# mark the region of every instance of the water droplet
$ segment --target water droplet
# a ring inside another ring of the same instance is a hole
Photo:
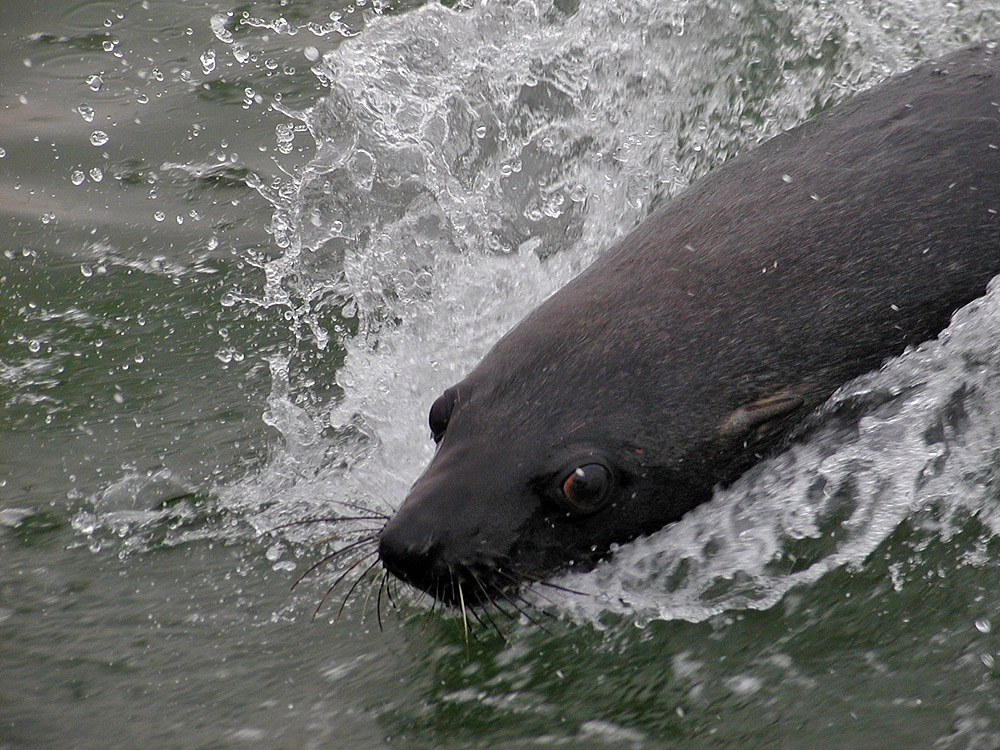
[[[55,216],[54,212],[46,212],[41,216],[41,220],[43,224],[47,224],[51,223],[55,220]]]
[[[207,75],[213,72],[216,66],[216,54],[214,49],[209,49],[201,54],[200,59],[204,73]]]
[[[115,47],[115,42],[111,40],[106,40],[102,43],[102,47],[105,52],[112,52]]]
[[[161,222],[165,220],[165,213],[162,211],[157,211],[152,215],[157,222]]]
[[[84,171],[77,169],[71,172],[70,180],[73,185],[78,186],[84,182],[86,177]]]
[[[95,167],[89,170],[89,175],[94,182],[101,182],[103,179],[103,172],[99,167]]]
[[[7,153],[5,149],[4,148],[0,148],[0,158],[4,158],[5,157]]]
[[[81,264],[81,272],[83,276],[89,278],[93,276],[93,269],[89,265],[85,264]]]
[[[479,126],[475,132],[476,137],[480,139],[484,138],[487,134],[487,130],[486,126]]]
[[[139,364],[143,363],[145,358],[144,359],[144,355],[140,353],[141,354],[136,354],[134,357],[134,361]]]
[[[124,395],[120,391],[116,391],[112,397],[115,402],[119,404],[123,404],[125,400]]]
[[[137,103],[142,104],[147,104],[149,101],[149,97],[144,93],[139,95],[138,95],[136,99]]]
[[[38,353],[41,349],[41,345],[39,341],[35,339],[29,341],[28,347],[30,351],[34,353]]]
[[[210,20],[210,27],[217,38],[222,42],[230,45],[233,41],[233,35],[225,27],[227,19],[226,15],[220,13],[213,16]]]
[[[87,122],[92,122],[95,115],[95,110],[90,106],[86,104],[79,104],[75,111]]]
[[[250,59],[250,52],[240,43],[234,43],[232,49],[233,55],[239,63],[244,64]]]
[[[975,622],[975,626],[978,631],[982,633],[987,633],[991,632],[991,621],[987,618],[983,617],[976,620]]]
[[[107,133],[101,130],[96,130],[91,133],[90,140],[91,145],[98,147],[102,146],[108,143],[110,139]]]
[[[150,74],[156,81],[161,82],[164,80],[164,76],[161,70],[157,68],[153,68]]]
[[[311,62],[316,62],[319,58],[319,53],[318,49],[314,46],[307,46],[303,51],[305,58]]]
[[[96,74],[92,74],[86,78],[86,82],[89,88],[93,91],[97,92],[102,88],[103,84],[103,80],[101,76]]]
[[[783,174],[781,178],[785,183],[790,183],[794,180],[791,176],[787,174]]]

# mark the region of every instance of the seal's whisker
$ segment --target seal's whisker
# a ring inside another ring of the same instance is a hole
[[[432,601],[431,608],[426,613],[421,629],[422,632],[425,631],[428,623],[432,618],[438,602],[439,600],[437,596],[431,593]],[[418,602],[423,599],[423,594],[428,592],[422,592],[422,596],[418,598]]]
[[[290,588],[294,590],[299,583],[310,574],[325,564],[337,557],[353,549],[368,543],[373,542],[378,538],[374,535],[354,541],[346,546],[327,555],[311,566],[296,579]],[[377,549],[375,551],[369,554],[377,553]]]
[[[394,610],[398,609],[393,593],[392,588],[397,579],[391,577],[388,571],[386,571],[387,582],[386,591],[390,604]]]
[[[461,580],[456,582],[460,604],[463,622],[464,637],[467,651],[469,646],[469,632],[467,612]]]
[[[376,536],[379,529],[368,527],[356,529],[348,529],[325,537],[312,543],[313,546],[319,546],[339,539],[343,539],[347,534],[360,534],[365,533],[370,535],[369,540]]]
[[[495,621],[489,613],[488,609],[484,606],[482,609],[482,614],[487,620],[489,624],[501,639],[508,645],[511,644],[509,640],[502,632]],[[490,601],[490,603],[495,605],[495,602]]]
[[[527,613],[523,607],[519,606],[516,600],[507,592],[502,592],[504,599],[519,613],[531,622],[545,632],[551,634],[549,630],[537,620]]]
[[[582,596],[590,596],[590,593],[575,590],[525,573],[524,578],[531,583],[566,593]]]
[[[494,607],[508,619],[516,619],[514,614],[504,609],[500,604],[498,600],[495,599],[491,602]]]
[[[372,569],[380,562],[377,559],[363,571],[349,589],[343,600],[334,619],[335,623],[342,614],[350,597],[356,588]],[[373,552],[358,560],[359,563],[377,552]]]
[[[284,523],[263,532],[260,534],[268,533],[292,527],[321,524],[339,523],[343,522],[368,520],[373,521],[384,521],[386,517],[379,515],[364,515],[360,516],[327,517],[307,519]]]
[[[498,568],[495,573],[506,578],[514,584],[517,585],[526,580],[530,583],[538,583],[539,581],[532,580],[530,576],[519,574],[512,574]],[[552,598],[539,591],[535,591],[535,594],[552,606],[560,606]],[[534,607],[534,605],[518,593],[515,596],[526,605]]]
[[[326,600],[332,592],[349,573],[365,560],[372,556],[375,552],[374,551],[361,557],[357,560],[341,574],[327,590],[319,602],[313,614],[313,620],[317,616],[321,608]]]
[[[487,608],[490,603],[496,606],[495,602],[483,583],[480,577],[472,573],[473,579],[483,594],[485,603],[482,607],[482,613],[486,618],[490,625],[505,643],[510,643],[500,630],[496,623],[490,615]],[[482,620],[479,621],[482,625]]]
[[[375,591],[380,580],[378,576],[371,578],[371,582],[367,589],[362,607],[362,617],[368,612],[370,599]],[[368,572],[372,570],[379,561],[377,559],[373,565],[368,568],[363,576],[368,574]],[[381,629],[381,623],[380,625],[380,631]]]
[[[377,621],[380,632],[384,632],[382,623],[381,610],[381,606],[383,591],[387,589],[387,581],[389,576],[388,571],[384,571],[380,581],[378,593],[376,600],[376,607]]]
[[[341,500],[328,500],[324,501],[327,502],[351,508],[365,514],[371,514],[380,516],[384,520],[388,520],[389,516],[378,511],[353,502]]]

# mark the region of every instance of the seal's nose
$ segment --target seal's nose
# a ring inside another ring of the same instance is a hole
[[[379,555],[386,568],[401,579],[422,589],[427,581],[434,577],[433,571],[439,555],[440,545],[431,530],[416,520],[412,513],[398,512],[384,527],[379,538]]]

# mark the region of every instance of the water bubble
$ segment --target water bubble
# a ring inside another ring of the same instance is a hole
[[[95,110],[90,106],[86,104],[79,104],[75,111],[88,123],[93,121],[95,114]]]
[[[164,80],[164,76],[162,72],[159,68],[153,68],[150,73],[153,79],[161,83]]]
[[[105,52],[112,52],[115,47],[115,42],[111,40],[106,40],[102,43],[102,47]]]
[[[306,46],[303,51],[305,58],[311,62],[316,62],[319,58],[319,50],[314,46]]]
[[[47,212],[42,214],[41,218],[42,224],[47,224],[52,223],[55,219],[55,212]]]
[[[149,97],[144,93],[139,95],[138,95],[136,99],[137,103],[142,104],[147,104],[149,101]]]
[[[86,178],[85,174],[82,170],[76,169],[71,172],[70,178],[73,185],[78,186],[84,182]]]
[[[103,84],[103,80],[101,76],[97,74],[93,74],[86,77],[86,82],[88,86],[92,91],[97,92],[102,88]]]
[[[28,344],[28,348],[32,353],[36,353],[40,352],[41,348],[41,343],[36,339],[31,339]]]
[[[158,222],[164,221],[166,217],[164,211],[156,211],[153,215],[154,219]]]
[[[90,136],[90,141],[91,145],[98,147],[102,146],[108,143],[110,139],[107,133],[101,130],[94,130]]]
[[[94,182],[101,182],[103,179],[103,172],[100,167],[95,167],[89,170],[89,175]]]
[[[216,55],[214,49],[209,49],[202,53],[200,57],[201,62],[204,73],[207,75],[213,72],[216,66]]]

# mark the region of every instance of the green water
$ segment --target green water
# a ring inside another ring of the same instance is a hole
[[[460,376],[501,332],[655,204],[713,165],[893,70],[997,32],[999,16],[989,4],[591,3],[459,3],[447,14],[413,3],[63,2],[4,1],[0,19],[0,437],[0,748],[409,748],[703,748],[1000,748],[1000,619],[993,413],[998,354],[988,348],[996,314],[975,317],[983,344],[956,328],[952,348],[883,376],[946,383],[965,361],[985,362],[967,397],[924,416],[906,409],[873,425],[905,428],[943,446],[936,476],[880,450],[909,444],[895,432],[849,427],[793,453],[646,547],[623,552],[621,566],[576,582],[593,595],[545,593],[531,621],[495,614],[499,628],[480,627],[393,587],[393,603],[364,580],[338,618],[345,587],[310,617],[340,569],[321,570],[291,590],[292,582],[331,548],[321,529],[278,525],[335,512],[336,500],[385,509],[397,504],[429,453],[423,414],[439,388]],[[818,512],[776,489],[839,473],[858,478]],[[799,513],[815,522],[816,533],[793,534]],[[895,514],[879,510],[912,495]]]

